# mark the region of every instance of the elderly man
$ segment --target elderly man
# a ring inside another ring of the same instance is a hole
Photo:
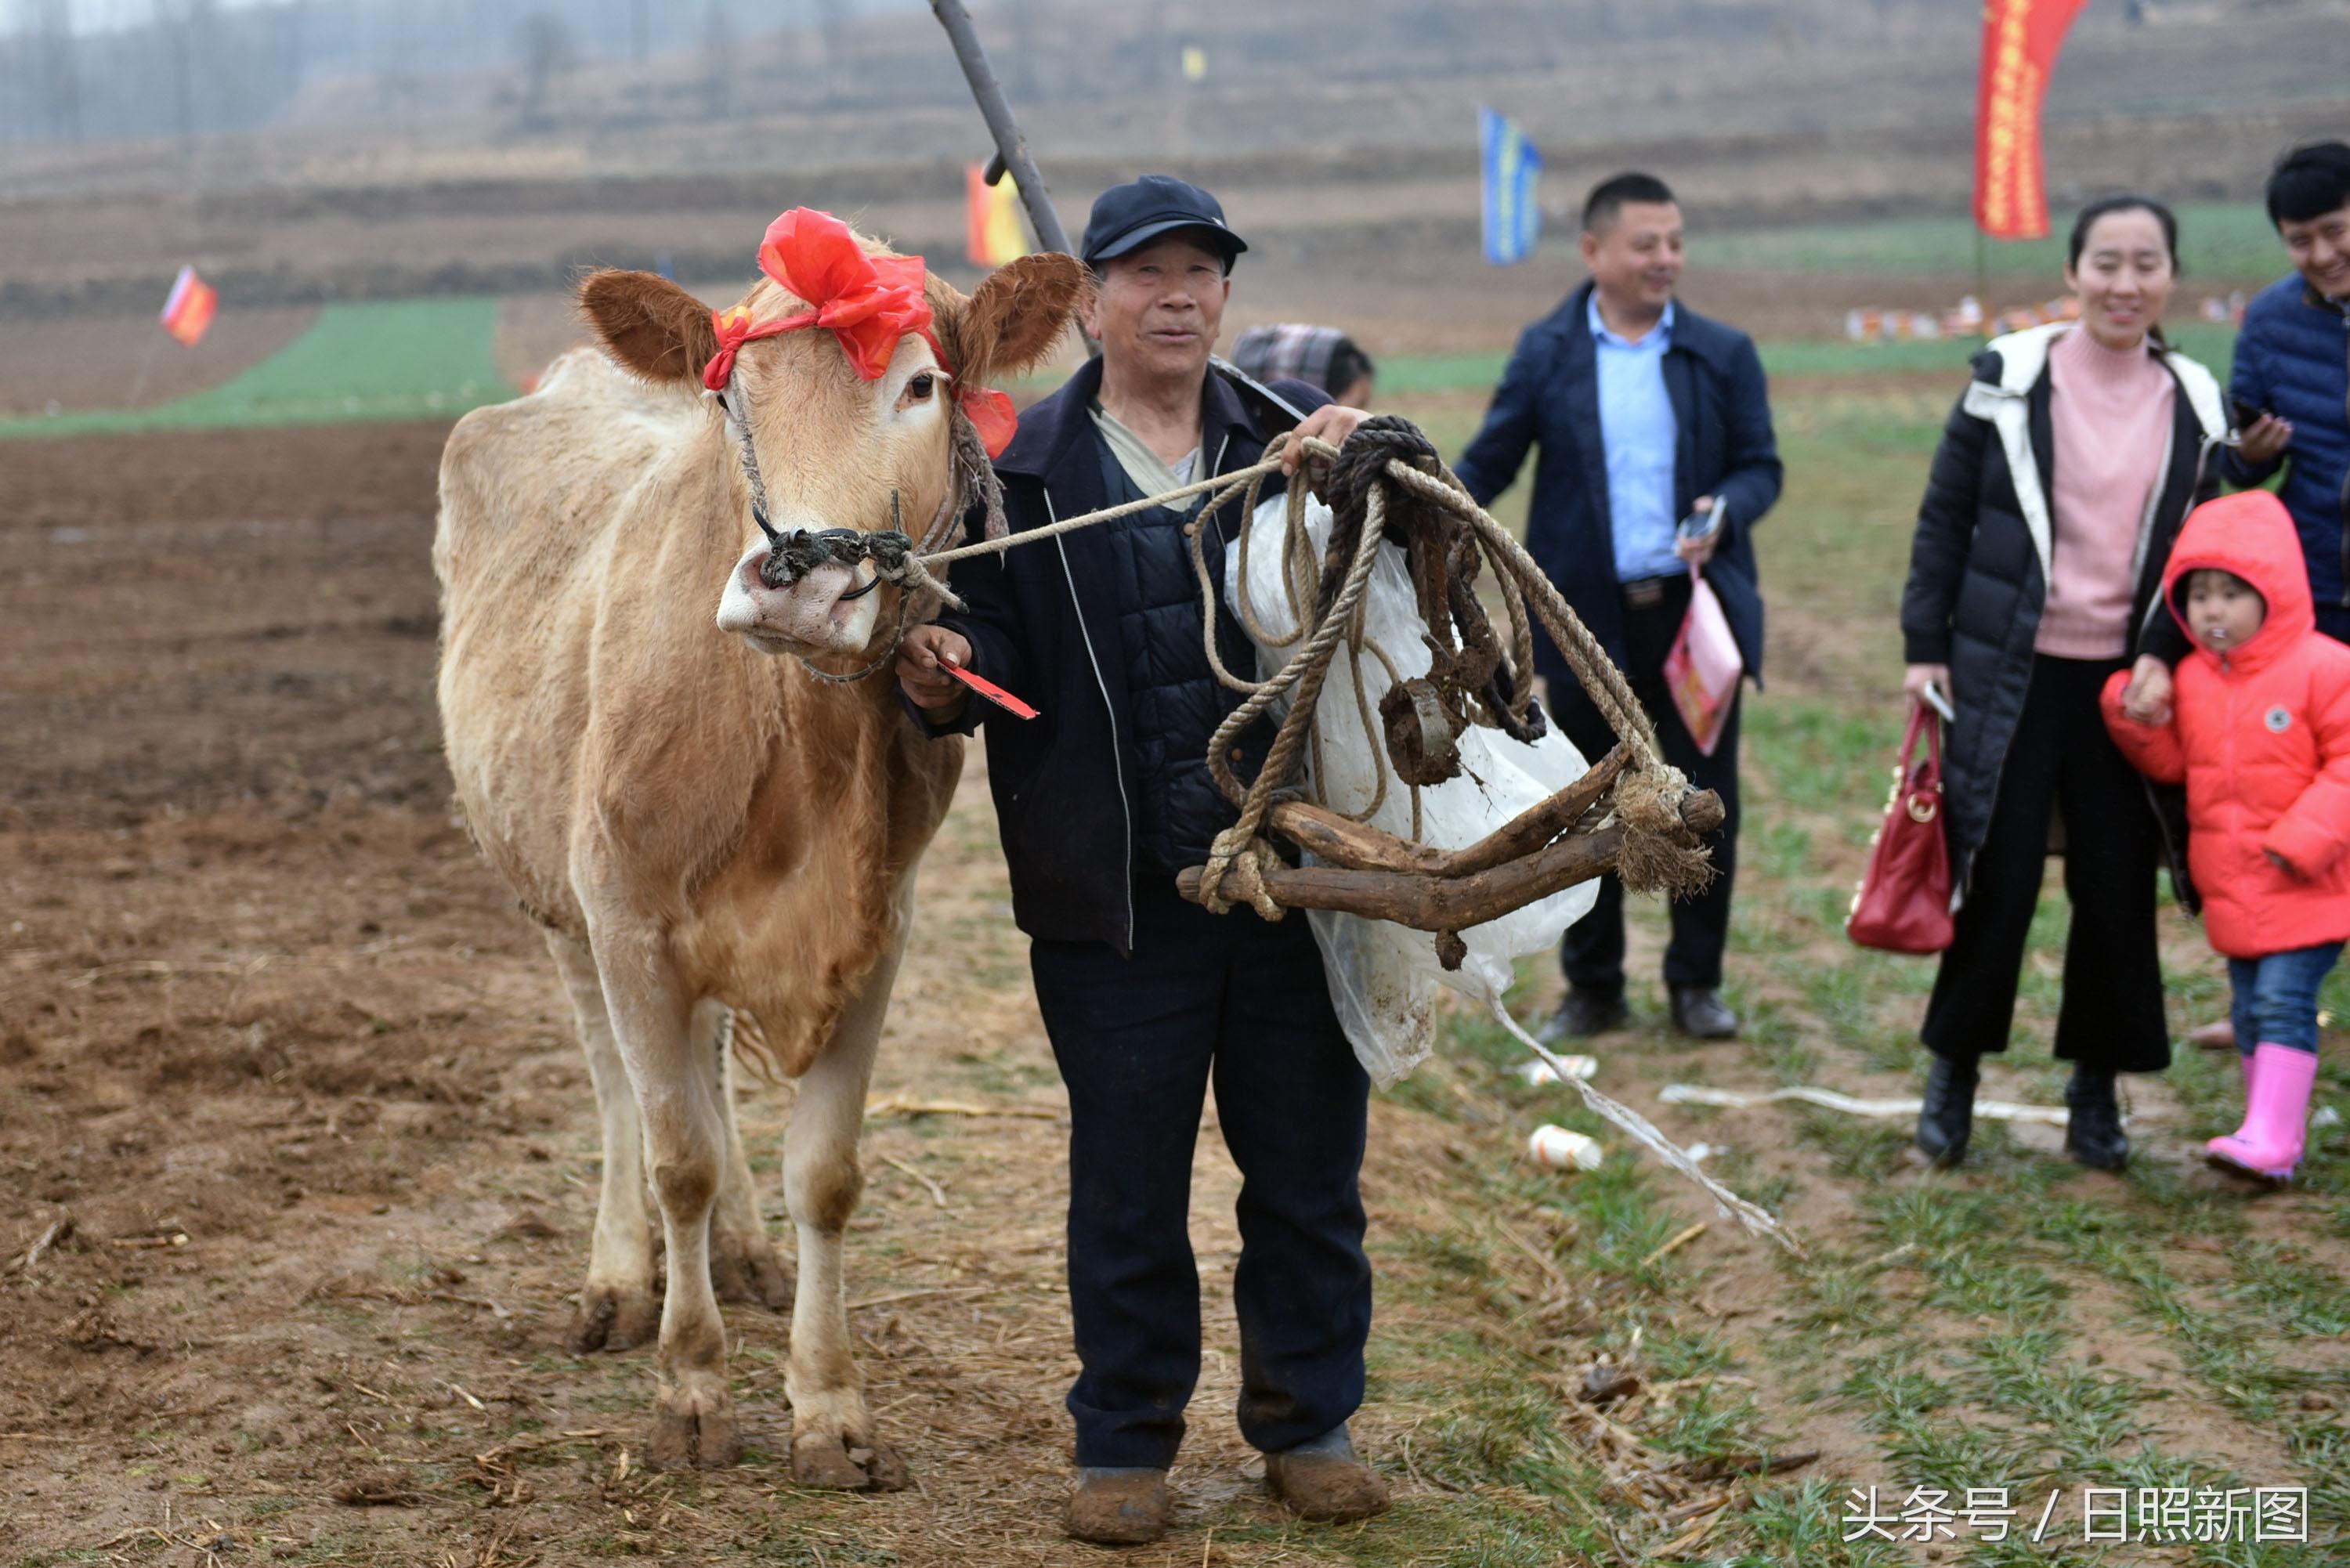
[[[1762,614],[1752,532],[1779,494],[1781,476],[1760,358],[1749,337],[1678,305],[1674,295],[1682,266],[1683,221],[1670,191],[1653,176],[1627,172],[1600,183],[1586,200],[1580,248],[1591,279],[1521,337],[1483,424],[1456,470],[1481,504],[1510,486],[1531,446],[1541,447],[1525,544],[1623,670],[1655,725],[1667,761],[1722,798],[1727,819],[1709,841],[1717,877],[1705,892],[1673,904],[1663,968],[1674,1026],[1700,1040],[1734,1035],[1738,1020],[1720,996],[1739,825],[1736,700],[1710,754],[1700,750],[1671,701],[1662,669],[1690,601],[1693,568],[1714,588],[1750,674],[1760,679]],[[1561,950],[1569,992],[1545,1038],[1591,1034],[1626,1023],[1622,888],[1607,877],[1593,911],[1565,934]],[[1612,732],[1545,637],[1536,652],[1562,731],[1593,758],[1616,743]]]
[[[1236,817],[1204,765],[1210,737],[1239,701],[1211,672],[1185,526],[1198,515],[1195,497],[956,566],[952,585],[971,607],[909,635],[897,669],[902,691],[929,733],[966,733],[982,722],[1017,925],[1031,938],[1033,982],[1071,1107],[1067,1272],[1081,1372],[1068,1396],[1078,1469],[1068,1524],[1079,1538],[1111,1544],[1158,1540],[1170,1516],[1166,1475],[1180,1445],[1201,1355],[1198,1278],[1187,1229],[1191,1166],[1205,1092],[1212,1082],[1223,1138],[1244,1179],[1236,1209],[1243,1246],[1232,1285],[1241,1336],[1240,1429],[1267,1458],[1269,1485],[1292,1510],[1312,1520],[1357,1520],[1387,1506],[1383,1484],[1353,1453],[1346,1423],[1361,1400],[1371,1297],[1358,1180],[1368,1086],[1336,1018],[1316,946],[1302,917],[1269,925],[1244,909],[1219,917],[1179,898],[1174,881]],[[1363,416],[1295,381],[1254,390],[1211,370],[1232,263],[1246,248],[1212,197],[1184,182],[1155,174],[1103,193],[1081,244],[1098,290],[1084,318],[1103,351],[1026,415],[997,466],[1014,532],[1170,491],[1253,462],[1281,429],[1341,441]],[[972,670],[1039,707],[1027,722],[975,702],[941,664]],[[1243,522],[1236,501],[1204,521],[1207,559],[1221,575],[1224,544]],[[1251,649],[1223,616],[1222,658],[1232,670],[1253,668]],[[1269,734],[1243,741],[1243,759],[1262,758]]]

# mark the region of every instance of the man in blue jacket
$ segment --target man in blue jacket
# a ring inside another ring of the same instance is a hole
[[[1737,701],[1710,757],[1700,753],[1670,700],[1662,670],[1691,597],[1691,568],[1701,571],[1720,600],[1750,675],[1760,680],[1763,618],[1752,532],[1778,496],[1782,479],[1760,359],[1750,337],[1678,305],[1673,296],[1682,267],[1683,220],[1670,191],[1653,176],[1625,172],[1600,183],[1586,202],[1580,246],[1591,279],[1521,337],[1482,427],[1456,472],[1482,504],[1511,485],[1530,447],[1540,447],[1525,544],[1628,679],[1656,727],[1668,761],[1723,799],[1726,821],[1710,843],[1717,877],[1703,894],[1674,903],[1664,973],[1675,1027],[1705,1040],[1733,1036],[1739,1023],[1720,994],[1739,826]],[[1545,1037],[1593,1034],[1626,1023],[1622,887],[1609,877],[1592,912],[1565,935],[1561,960],[1570,989]],[[1545,637],[1537,643],[1537,661],[1562,730],[1592,759],[1614,746],[1611,730]]]
[[[2229,393],[2239,410],[2241,445],[2226,456],[2224,472],[2229,482],[2243,488],[2262,483],[2282,464],[2286,473],[2278,493],[2295,521],[2310,575],[2320,629],[2338,640],[2350,641],[2350,145],[2331,140],[2299,147],[2277,164],[2267,189],[2267,210],[2297,270],[2251,300],[2234,350]]]
[[[1078,1472],[1068,1523],[1080,1539],[1123,1545],[1159,1539],[1171,1513],[1167,1480],[1201,1358],[1198,1277],[1187,1231],[1192,1158],[1206,1090],[1212,1081],[1223,1137],[1243,1176],[1233,1293],[1241,1335],[1240,1429],[1267,1458],[1268,1484],[1293,1511],[1312,1520],[1358,1520],[1387,1506],[1384,1485],[1354,1454],[1346,1424],[1362,1398],[1372,1292],[1358,1184],[1368,1085],[1336,1017],[1315,941],[1302,916],[1267,924],[1245,908],[1220,917],[1180,898],[1174,882],[1237,817],[1204,763],[1210,738],[1241,699],[1218,682],[1206,656],[1199,591],[1185,532],[1201,502],[1199,497],[955,566],[951,584],[970,607],[908,636],[898,664],[901,690],[929,733],[966,733],[984,720],[989,769],[1018,927],[1030,936],[1035,992],[1070,1100],[1067,1270],[1081,1373],[1069,1394]],[[1205,191],[1155,174],[1103,193],[1080,247],[1099,290],[1084,318],[1103,351],[1027,413],[996,466],[1015,534],[1253,464],[1281,430],[1341,442],[1363,416],[1299,381],[1245,388],[1210,368],[1234,258],[1247,248]],[[978,704],[940,665],[973,670],[1042,710],[1026,722]],[[1226,543],[1243,522],[1237,498],[1203,521],[1207,561],[1220,578]],[[1227,670],[1253,670],[1253,652],[1227,615],[1217,621]],[[1262,759],[1272,734],[1263,725],[1239,746],[1242,763]]]

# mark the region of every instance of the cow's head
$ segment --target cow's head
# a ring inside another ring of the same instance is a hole
[[[715,313],[671,282],[642,272],[598,271],[581,284],[581,306],[612,357],[644,379],[712,389],[708,418],[727,423],[726,462],[755,472],[764,492],[765,526],[785,541],[833,530],[906,532],[918,545],[956,495],[956,422],[979,390],[1035,366],[1050,351],[1072,318],[1087,286],[1081,265],[1065,254],[1032,254],[996,271],[969,297],[876,244],[852,235],[853,245],[776,259],[775,237],[795,215],[821,219],[832,242],[847,232],[821,214],[786,214],[761,251],[765,277],[732,309]],[[898,587],[875,587],[872,564],[818,563],[788,571],[746,502],[718,608],[717,624],[767,653],[854,654],[867,650],[899,620]]]

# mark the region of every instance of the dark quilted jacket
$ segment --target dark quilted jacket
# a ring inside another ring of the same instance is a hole
[[[2294,427],[2292,443],[2279,462],[2252,466],[2229,452],[2224,471],[2230,483],[2242,487],[2262,483],[2283,463],[2287,472],[2278,493],[2295,521],[2317,606],[2350,609],[2350,319],[2342,306],[2321,299],[2296,273],[2265,289],[2251,302],[2235,348],[2229,390],[2232,399],[2285,418]]]
[[[1212,735],[1243,698],[1217,680],[1207,658],[1201,630],[1201,592],[1184,527],[1203,498],[1194,498],[1180,508],[1161,507],[1103,525],[1114,566],[1107,587],[1114,598],[1132,713],[1137,788],[1132,804],[1139,871],[1167,876],[1205,862],[1215,836],[1236,818],[1205,763]],[[1220,652],[1228,671],[1253,680],[1254,651],[1234,617],[1222,616],[1218,622]],[[1144,497],[1105,443],[1099,444],[1107,503],[1120,505]],[[1209,518],[1203,555],[1222,601],[1226,528],[1222,515]],[[1262,757],[1272,741],[1271,724],[1260,720],[1238,742],[1244,755]]]

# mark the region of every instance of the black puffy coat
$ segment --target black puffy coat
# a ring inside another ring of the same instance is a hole
[[[1973,857],[1988,835],[2003,763],[2024,704],[2054,547],[2054,476],[2048,350],[2068,324],[2059,323],[1996,338],[1973,359],[1974,379],[1948,420],[1918,515],[1900,615],[1908,663],[1948,665],[1956,712],[1944,753],[1944,814],[1956,888],[1966,889]],[[2220,474],[2212,449],[2227,429],[2216,380],[2202,366],[2172,350],[2160,355],[2178,383],[2165,475],[2147,515],[2133,604],[2133,654],[2151,653],[2174,663],[2188,647],[2175,618],[2158,612],[2163,568],[2187,511],[2218,493]],[[2165,824],[2176,881],[2185,890],[2180,803],[2157,799],[2153,805]]]

